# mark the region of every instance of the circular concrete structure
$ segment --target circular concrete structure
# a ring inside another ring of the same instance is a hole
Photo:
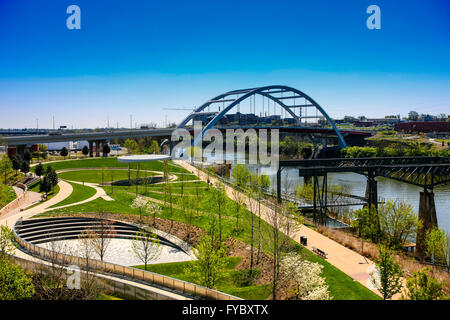
[[[159,161],[170,160],[172,156],[155,154],[151,154],[149,155],[135,155],[118,157],[118,161],[122,163],[138,163],[142,162]]]
[[[103,261],[126,266],[141,265],[142,261],[133,253],[132,246],[133,240],[141,239],[140,232],[144,231],[136,224],[116,220],[102,219],[87,217],[49,217],[43,218],[27,219],[15,222],[14,228],[18,236],[29,243],[55,252],[82,257],[83,253],[80,238],[85,238],[84,232],[87,230],[97,233],[108,239],[108,248]],[[193,251],[190,245],[178,238],[172,235],[154,228],[152,236],[159,245],[160,254],[154,257],[148,264],[175,262],[191,261],[196,259]],[[102,229],[102,223],[108,220],[108,230]],[[93,259],[100,259],[99,255],[93,252]]]

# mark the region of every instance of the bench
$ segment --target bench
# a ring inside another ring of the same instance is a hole
[[[316,253],[316,254],[324,259],[327,259],[327,253],[326,253],[323,251],[315,247],[313,247],[313,252]]]

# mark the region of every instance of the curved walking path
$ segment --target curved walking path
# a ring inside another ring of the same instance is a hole
[[[295,231],[289,236],[299,244],[301,235],[307,237],[307,244],[306,248],[311,251],[315,247],[327,253],[327,257],[326,261],[333,265],[345,273],[353,279],[374,292],[381,297],[380,292],[374,288],[370,279],[370,273],[375,272],[375,264],[358,253],[315,231],[303,225],[299,230]],[[206,182],[208,178],[207,174],[197,169],[187,162],[179,160],[175,160],[176,163],[190,171],[194,171],[199,178]],[[261,218],[272,225],[270,217],[273,210],[261,202]],[[233,194],[233,188],[225,184],[224,187],[229,198],[234,199]],[[253,207],[257,207],[258,203],[256,200],[252,199],[241,193],[247,204],[251,201],[253,202]],[[210,181],[215,187],[219,181],[214,177],[209,176]]]
[[[50,207],[64,200],[69,197],[73,190],[72,186],[67,182],[61,179],[58,184],[60,190],[56,196],[41,204],[27,210],[14,212],[14,214],[10,214],[0,217],[0,225],[6,225],[11,228],[11,227],[19,218],[28,218],[32,216],[46,211]],[[108,279],[112,279],[123,283],[128,284],[155,292],[177,300],[190,300],[190,298],[147,284],[136,281],[125,279],[119,276],[109,275],[98,273],[92,273],[97,277]],[[51,263],[31,255],[19,249],[15,249],[14,255],[20,258],[48,265]],[[100,194],[105,191],[102,188],[98,188],[96,195]],[[82,202],[88,202],[87,200],[91,201],[90,198]],[[80,204],[81,202],[79,202],[72,205]]]

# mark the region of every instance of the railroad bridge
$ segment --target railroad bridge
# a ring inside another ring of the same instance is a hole
[[[382,177],[421,187],[419,206],[419,218],[422,222],[422,226],[417,233],[416,250],[417,255],[422,258],[425,252],[425,233],[437,225],[437,221],[433,189],[436,186],[450,183],[450,158],[442,157],[373,157],[371,158],[342,158],[307,160],[292,160],[280,161],[277,173],[277,196],[279,203],[281,199],[281,171],[288,167],[294,167],[299,169],[299,175],[304,177],[305,181],[313,180],[314,188],[313,204],[315,220],[317,211],[322,224],[326,215],[326,211],[329,206],[327,202],[327,174],[334,172],[352,172],[364,175],[367,179],[365,200],[370,211],[372,207],[377,208],[378,200],[377,184],[376,177]],[[322,186],[320,186],[319,176],[322,177]]]

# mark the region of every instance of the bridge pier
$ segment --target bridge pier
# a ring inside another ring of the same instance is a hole
[[[374,178],[368,178],[366,183],[366,187],[365,196],[367,200],[367,205],[370,207],[375,207],[376,210],[378,206],[377,182]]]
[[[307,186],[305,185],[310,185],[312,181],[312,176],[310,175],[306,176],[303,176],[304,180],[304,185]]]
[[[366,186],[365,198],[367,199],[367,203],[364,207],[368,208],[369,216],[369,221],[372,226],[376,226],[376,229],[374,233],[372,233],[372,241],[380,234],[381,228],[379,219],[377,211],[378,207],[378,200],[377,181],[375,180],[375,176],[373,170],[369,170],[367,179]]]
[[[93,141],[89,141],[89,157],[93,157]]]
[[[100,141],[96,140],[98,141],[95,141],[95,156],[98,157],[100,156]]]
[[[426,236],[427,232],[434,228],[438,226],[435,206],[434,195],[433,191],[429,192],[426,188],[424,191],[420,192],[419,209],[419,220],[422,224],[417,232],[416,243],[416,256],[421,260],[425,259],[426,243]]]

